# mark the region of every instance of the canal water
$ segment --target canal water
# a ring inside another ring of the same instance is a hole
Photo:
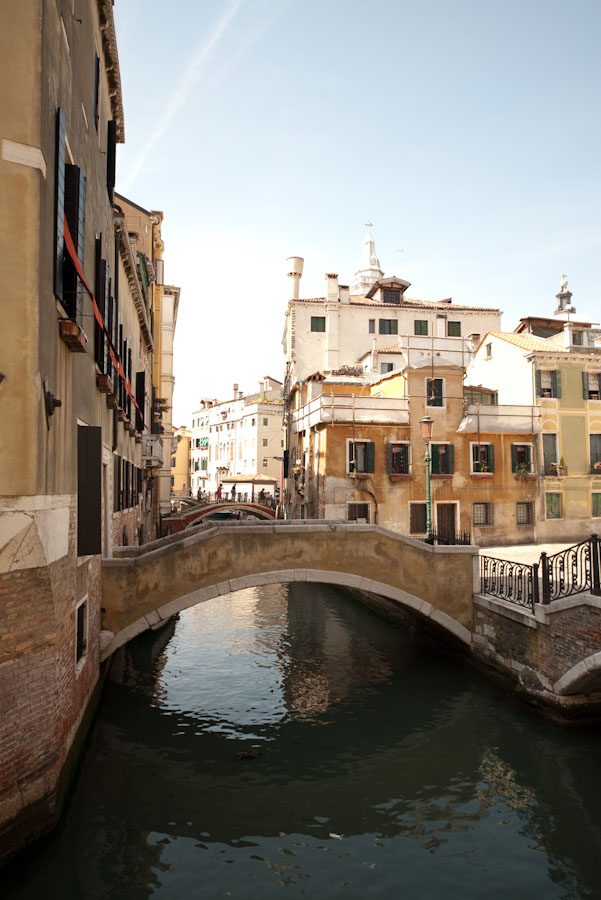
[[[2,899],[119,900],[210,898],[384,898],[513,898],[597,898],[601,896],[601,732],[597,729],[568,731],[535,716],[496,687],[421,645],[409,628],[391,626],[334,589],[317,585],[274,586],[242,591],[186,611],[172,627],[141,636],[115,661],[61,826],[0,876]]]

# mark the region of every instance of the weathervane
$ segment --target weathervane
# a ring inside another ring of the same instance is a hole
[[[365,225],[368,229],[369,230],[372,226],[373,228],[373,223],[370,221],[368,221]]]

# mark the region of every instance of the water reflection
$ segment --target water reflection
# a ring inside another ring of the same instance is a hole
[[[411,897],[596,897],[600,847],[599,733],[568,732],[535,718],[491,686],[420,646],[411,630],[393,629],[330,588],[310,585],[253,589],[188,610],[172,631],[145,635],[129,646],[112,671],[93,736],[68,811],[59,830],[9,873],[7,897],[26,898],[37,892],[60,898],[276,897],[283,891],[319,897],[388,897],[398,893]]]

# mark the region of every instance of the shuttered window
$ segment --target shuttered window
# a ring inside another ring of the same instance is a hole
[[[452,444],[444,443],[440,444],[430,444],[431,454],[431,473],[435,475],[438,474],[445,474],[449,475],[454,473],[454,448]]]
[[[440,378],[428,378],[426,381],[426,405],[436,407],[442,407],[444,399],[444,380]]]
[[[410,534],[426,534],[426,503],[411,502],[409,507],[410,509]]]
[[[370,520],[370,503],[347,503],[347,521],[355,521],[362,519],[369,524]]]
[[[488,443],[482,443],[478,444],[472,444],[472,473],[494,472],[494,448],[492,444]]]
[[[375,460],[375,446],[373,442],[367,441],[356,441],[348,440],[348,473],[373,473]]]
[[[387,470],[388,474],[408,475],[410,471],[410,447],[409,443],[389,443],[386,445],[387,459]]]
[[[557,398],[561,398],[561,374],[559,370],[537,370],[535,374],[536,392],[536,396]]]
[[[392,320],[388,319],[379,319],[379,334],[390,334],[394,335],[398,334],[398,321],[395,319]]]
[[[77,467],[77,556],[97,554],[101,553],[101,427],[78,426]]]

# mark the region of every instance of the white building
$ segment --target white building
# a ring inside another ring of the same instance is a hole
[[[348,365],[355,366],[368,351],[382,352],[399,344],[399,336],[417,336],[431,342],[441,338],[458,338],[458,347],[475,346],[486,332],[500,329],[501,312],[498,308],[474,307],[453,303],[451,298],[435,301],[412,299],[405,295],[411,283],[395,276],[385,278],[375,251],[374,239],[368,231],[359,270],[355,274],[352,287],[338,284],[338,274],[326,274],[326,289],[324,298],[299,299],[299,285],[304,261],[299,257],[289,258],[289,274],[292,284],[292,297],[288,303],[283,340],[286,363],[286,387],[291,386],[318,371],[332,371]],[[393,363],[392,359],[383,359],[382,363]]]
[[[199,491],[214,494],[225,479],[224,491],[235,485],[236,494],[252,496],[253,476],[258,484],[265,478],[273,480],[271,485],[265,484],[265,492],[278,495],[282,472],[284,443],[282,384],[273,378],[265,377],[255,393],[244,395],[235,384],[232,399],[224,401],[204,398],[199,409],[192,413],[190,461],[191,465],[191,490],[195,496]],[[239,485],[231,479],[242,475]]]

